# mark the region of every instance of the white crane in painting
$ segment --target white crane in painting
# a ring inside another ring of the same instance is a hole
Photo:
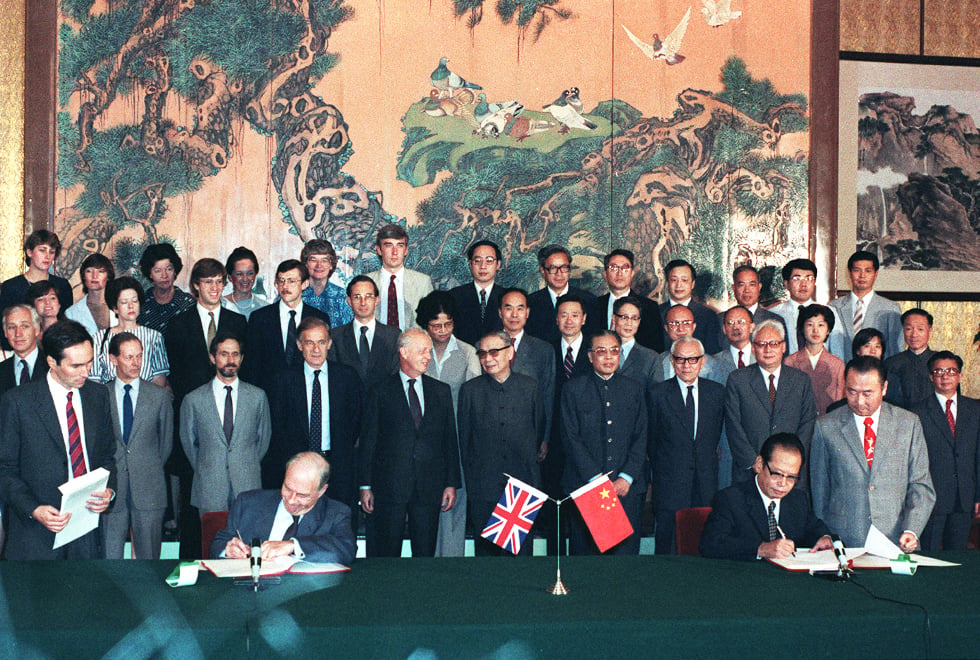
[[[740,17],[742,13],[741,11],[731,11],[731,0],[701,0],[703,5],[702,12],[708,25],[712,27],[718,27]]]
[[[689,6],[682,20],[665,39],[661,40],[656,32],[652,36],[652,43],[648,44],[639,39],[624,25],[622,26],[633,43],[643,52],[645,56],[652,60],[662,59],[669,65],[676,65],[685,59],[679,52],[690,18],[691,9]]]

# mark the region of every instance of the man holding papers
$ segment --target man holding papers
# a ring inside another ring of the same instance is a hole
[[[328,486],[330,466],[322,456],[313,452],[302,452],[287,461],[285,477],[280,491],[268,490],[249,491],[238,496],[231,509],[226,528],[218,532],[210,548],[210,556],[240,559],[249,557],[251,538],[262,538],[262,559],[284,556],[291,556],[311,562],[351,564],[356,552],[356,543],[350,522],[351,513],[348,506],[324,496]]]
[[[87,380],[93,361],[92,341],[84,327],[73,321],[59,321],[44,332],[42,346],[49,369],[46,379],[14,388],[0,400],[0,424],[3,440],[0,444],[0,490],[10,512],[6,555],[8,559],[89,559],[105,557],[100,532],[94,530],[54,550],[55,535],[68,525],[70,513],[59,511],[61,500],[60,485],[103,466],[110,474],[107,488],[92,493],[85,504],[90,511],[100,514],[107,509],[115,495],[115,446],[110,417],[110,404],[106,388]]]
[[[715,498],[712,511],[707,520],[701,537],[700,550],[704,557],[744,560],[767,558],[784,558],[794,553],[798,544],[803,547],[812,545],[810,551],[830,549],[832,545],[827,526],[814,515],[807,492],[794,489],[800,477],[804,461],[804,449],[799,437],[790,433],[779,433],[769,437],[764,443],[753,465],[754,479],[737,483],[719,492]]]

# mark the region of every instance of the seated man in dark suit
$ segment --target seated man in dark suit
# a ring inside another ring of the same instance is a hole
[[[376,308],[379,298],[378,286],[368,275],[358,275],[347,284],[347,302],[354,314],[353,322],[330,329],[331,342],[329,360],[354,368],[359,376],[365,394],[378,383],[398,370],[398,355],[397,344],[400,333],[399,329],[380,322],[376,317]]]
[[[755,479],[737,483],[719,492],[716,496],[701,537],[700,552],[704,557],[743,560],[766,558],[785,558],[801,547],[811,546],[810,551],[829,549],[832,545],[828,527],[814,515],[808,494],[802,490],[794,490],[803,468],[805,450],[798,437],[790,433],[778,433],[765,440],[753,466]]]
[[[18,304],[7,308],[3,314],[3,332],[6,339],[13,349],[14,355],[0,363],[0,395],[20,384],[42,380],[47,371],[47,363],[38,344],[40,333],[40,318],[34,308],[25,304]]]
[[[351,527],[349,506],[325,497],[331,468],[326,460],[316,453],[306,452],[298,454],[289,460],[281,490],[254,490],[240,494],[232,505],[226,527],[217,534],[210,548],[210,557],[246,558],[250,557],[250,547],[241,539],[261,538],[262,559],[289,555],[312,562],[352,563],[356,553],[356,541]]]
[[[569,285],[572,259],[570,252],[563,246],[552,244],[540,249],[537,254],[539,271],[545,283],[543,288],[528,295],[527,304],[530,312],[527,324],[527,333],[552,344],[557,343],[561,337],[555,322],[558,298],[568,293],[572,293],[580,297],[590,307],[595,296],[585,290]]]
[[[707,354],[712,355],[720,351],[721,347],[720,340],[722,336],[719,320],[715,310],[693,299],[693,295],[696,282],[696,272],[693,266],[685,260],[676,259],[669,262],[664,269],[664,276],[666,280],[667,300],[659,305],[661,318],[666,322],[666,316],[671,307],[682,304],[691,310],[697,327],[693,336],[702,341]],[[668,340],[664,331],[664,342],[666,346]]]
[[[485,333],[502,329],[500,317],[496,312],[499,306],[503,288],[495,283],[495,277],[502,264],[502,252],[497,244],[489,240],[478,240],[467,249],[467,257],[473,281],[456,287],[449,291],[456,303],[457,313],[454,318],[456,338],[474,346]]]

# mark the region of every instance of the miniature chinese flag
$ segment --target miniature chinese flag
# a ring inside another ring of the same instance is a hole
[[[633,533],[633,529],[625,513],[612,483],[607,476],[600,476],[571,493],[573,499],[591,533],[600,552],[604,552],[622,541]]]

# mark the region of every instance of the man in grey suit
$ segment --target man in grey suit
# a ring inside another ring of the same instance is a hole
[[[845,355],[841,358],[846,361],[851,358],[851,346],[856,332],[865,327],[873,327],[882,332],[886,339],[887,345],[883,347],[885,358],[901,352],[903,339],[900,307],[895,302],[875,294],[873,288],[879,269],[879,260],[876,254],[865,251],[856,251],[848,260],[848,272],[852,287],[852,292],[830,302],[829,306],[837,312],[845,337],[843,349]]]
[[[331,344],[328,359],[354,368],[360,377],[365,396],[378,383],[396,372],[398,367],[398,355],[397,344],[400,333],[397,327],[385,325],[376,319],[375,314],[379,292],[378,287],[372,279],[364,275],[358,275],[347,284],[347,301],[354,314],[353,322],[330,329]]]
[[[872,524],[907,553],[915,550],[935,504],[936,495],[930,474],[928,452],[919,418],[914,414],[882,401],[887,389],[884,367],[879,359],[869,356],[859,356],[848,362],[845,373],[845,389],[848,405],[825,415],[818,422],[811,450],[810,483],[814,513],[849,546],[863,546]]]
[[[733,272],[733,283],[732,288],[737,304],[748,310],[754,323],[758,324],[765,320],[773,319],[784,324],[784,330],[788,330],[782,317],[775,313],[763,307],[759,302],[761,286],[758,270],[752,265],[745,264],[736,268]],[[722,326],[719,340],[721,347],[725,345],[724,329]],[[718,322],[723,324],[725,312],[718,312]]]
[[[190,503],[202,513],[228,510],[238,494],[261,487],[260,463],[268,448],[271,436],[270,410],[266,395],[262,389],[239,380],[238,373],[243,356],[240,339],[220,330],[210,344],[210,358],[216,370],[215,378],[192,391],[185,397],[180,410],[180,436],[182,445],[194,472]]]
[[[725,427],[733,458],[732,476],[735,483],[749,479],[753,476],[752,467],[764,441],[771,435],[783,432],[795,434],[808,450],[812,437],[816,411],[810,378],[804,372],[781,364],[785,348],[784,330],[781,323],[769,320],[757,325],[751,339],[757,364],[737,369],[729,375],[726,386],[725,409]]]
[[[429,275],[405,268],[404,261],[408,251],[408,234],[402,226],[392,223],[383,227],[378,231],[375,250],[382,262],[382,268],[367,274],[380,290],[380,298],[376,307],[377,320],[400,331],[412,327],[416,327],[416,309],[420,300],[434,289]]]
[[[637,343],[636,338],[637,331],[643,321],[642,306],[636,298],[629,296],[615,300],[613,311],[613,329],[622,340],[618,372],[622,375],[632,378],[641,384],[645,390],[656,382],[655,375],[659,354],[655,351]],[[657,321],[659,316],[657,313],[652,321]]]
[[[167,502],[164,466],[173,446],[173,413],[171,397],[167,390],[139,378],[143,355],[143,346],[136,336],[127,332],[118,332],[108,343],[109,359],[116,371],[116,378],[108,383],[117,472],[117,496],[113,506],[105,517],[104,535],[107,559],[123,559],[124,545],[132,529],[132,557],[139,559],[160,559],[163,518]]]
[[[721,384],[725,384],[730,373],[735,370],[755,363],[755,357],[751,345],[751,336],[755,329],[755,324],[748,309],[740,305],[736,305],[727,310],[721,318],[723,332],[725,339],[722,350],[713,356],[717,366]]]

